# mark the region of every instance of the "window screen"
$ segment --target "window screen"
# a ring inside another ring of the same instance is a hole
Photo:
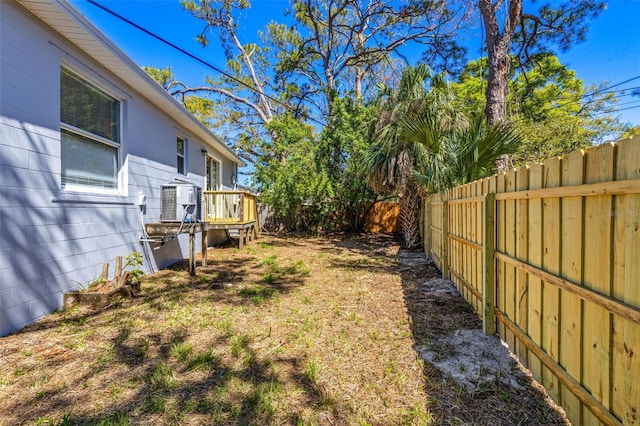
[[[184,175],[186,174],[185,159],[186,143],[184,139],[177,137],[177,173]]]
[[[69,185],[78,185],[106,189],[117,189],[118,153],[120,138],[120,102],[66,69],[61,67],[61,161],[62,183],[63,188]]]

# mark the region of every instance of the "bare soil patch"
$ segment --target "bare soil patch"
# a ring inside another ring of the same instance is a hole
[[[186,424],[308,424],[312,425],[477,424],[563,424],[567,421],[530,377],[512,360],[505,364],[508,371],[489,374],[471,358],[453,358],[477,348],[465,350],[464,341],[483,337],[468,330],[479,329],[479,319],[457,293],[436,280],[440,273],[419,253],[400,251],[398,242],[386,235],[318,237],[264,237],[241,251],[230,247],[209,250],[210,266],[198,268],[197,278],[189,277],[184,264],[143,278],[140,297],[117,300],[101,310],[81,308],[55,313],[16,334],[0,339],[0,425],[31,424]],[[442,362],[448,359],[475,371],[466,382],[454,379]]]

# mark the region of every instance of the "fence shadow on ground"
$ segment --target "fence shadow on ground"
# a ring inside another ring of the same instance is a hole
[[[515,424],[544,425],[567,424],[564,414],[558,411],[552,402],[530,376],[517,375],[518,389],[508,385],[496,374],[495,380],[485,382],[473,389],[469,389],[453,380],[449,374],[441,371],[426,360],[424,369],[426,390],[431,397],[428,408],[440,424]],[[435,265],[420,252],[401,249],[398,254],[397,273],[401,276],[403,295],[411,321],[411,326],[418,357],[420,348],[427,348],[435,354],[437,359],[447,365],[446,357],[452,357],[456,351],[465,351],[464,347],[453,347],[442,342],[464,330],[481,330],[483,324],[471,307],[450,283],[441,280],[441,273]],[[474,367],[461,364],[456,366],[461,372]]]

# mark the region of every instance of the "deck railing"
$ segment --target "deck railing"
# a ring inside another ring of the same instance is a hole
[[[243,224],[257,221],[257,200],[254,194],[244,191],[204,191],[204,220],[211,223],[232,224]]]

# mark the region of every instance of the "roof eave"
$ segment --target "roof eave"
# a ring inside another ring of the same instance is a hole
[[[66,0],[17,0],[23,6],[55,31],[60,34],[89,56],[116,75],[143,97],[166,113],[187,130],[199,137],[211,148],[219,151],[228,159],[242,167],[248,165],[240,157],[190,113],[160,85],[71,4]]]

